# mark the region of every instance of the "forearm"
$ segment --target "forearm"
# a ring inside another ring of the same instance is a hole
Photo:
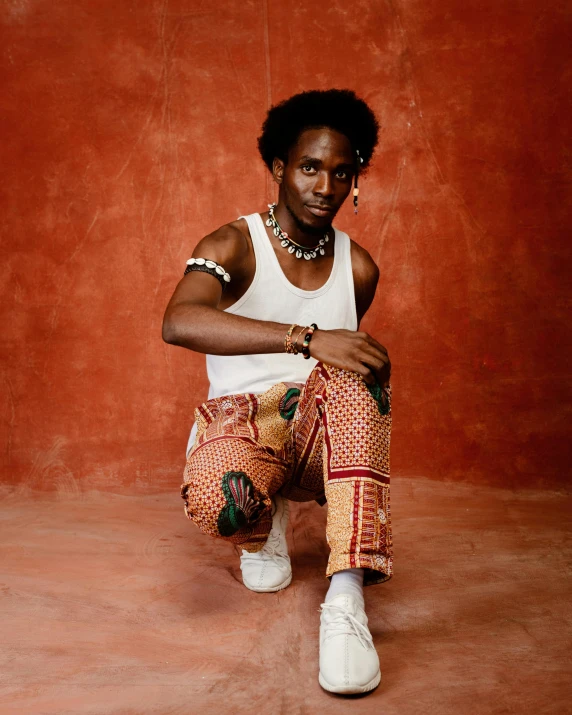
[[[284,340],[290,325],[252,319],[227,313],[216,308],[194,303],[182,302],[168,307],[163,324],[163,338],[166,342],[203,353],[218,355],[235,355],[281,353],[284,349]],[[365,333],[342,329],[316,330],[311,340],[310,355],[317,360],[333,366],[360,374],[369,385],[377,381],[383,386],[389,384],[391,367],[386,348]],[[293,340],[300,335],[297,327],[292,334]]]
[[[216,308],[194,304],[182,303],[173,307],[165,317],[163,328],[163,339],[168,343],[184,347],[197,352],[218,355],[236,355],[278,353],[284,351],[284,338],[290,325],[252,319],[224,312]]]

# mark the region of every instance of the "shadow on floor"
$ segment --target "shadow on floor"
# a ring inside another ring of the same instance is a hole
[[[292,505],[289,533],[294,579],[289,588],[276,594],[256,594],[242,587],[237,548],[204,536],[184,518],[178,493],[140,497],[91,492],[73,500],[48,494],[29,496],[5,493],[2,512],[2,651],[0,712],[67,715],[237,713],[311,715],[324,711],[416,715],[431,713],[461,715],[568,713],[571,690],[570,559],[571,497],[552,492],[518,492],[417,479],[396,479],[391,491],[396,575],[389,582],[366,588],[366,607],[382,666],[382,683],[374,692],[355,701],[325,693],[317,683],[319,606],[327,589],[325,527],[326,510],[313,503]]]

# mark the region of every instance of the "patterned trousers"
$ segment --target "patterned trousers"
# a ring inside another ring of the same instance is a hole
[[[392,574],[392,548],[389,494],[389,460],[391,421],[391,387],[368,386],[358,374],[318,363],[305,383],[278,383],[262,394],[238,394],[208,400],[194,411],[198,426],[196,439],[188,457],[181,491],[187,516],[206,534],[227,540],[250,552],[259,551],[264,545],[272,525],[271,497],[277,493],[293,501],[317,501],[321,504],[328,503],[326,537],[330,550],[326,576],[346,568],[365,568],[365,585],[386,581]]]

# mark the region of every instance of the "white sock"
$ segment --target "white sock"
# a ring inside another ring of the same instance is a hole
[[[361,607],[364,608],[363,586],[364,572],[364,568],[351,568],[334,573],[331,578],[330,586],[325,598],[326,603],[336,596],[343,594],[348,594],[354,596]]]

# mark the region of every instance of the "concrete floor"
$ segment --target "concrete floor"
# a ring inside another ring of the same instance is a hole
[[[185,518],[175,484],[171,494],[148,496],[95,493],[70,496],[5,492],[1,511],[2,555],[0,620],[2,637],[0,712],[36,715],[242,713],[301,715],[319,713],[382,713],[386,715],[572,713],[570,593],[571,497],[553,492],[516,492],[448,483],[396,478],[391,489],[396,565],[392,581],[366,589],[366,606],[382,665],[382,685],[368,696],[348,699],[325,693],[317,683],[319,607],[328,584],[323,575],[328,552],[323,535],[326,511],[315,504],[293,505],[289,537],[294,573],[293,585],[279,594],[253,594],[241,584],[237,552],[232,546],[206,538]]]

